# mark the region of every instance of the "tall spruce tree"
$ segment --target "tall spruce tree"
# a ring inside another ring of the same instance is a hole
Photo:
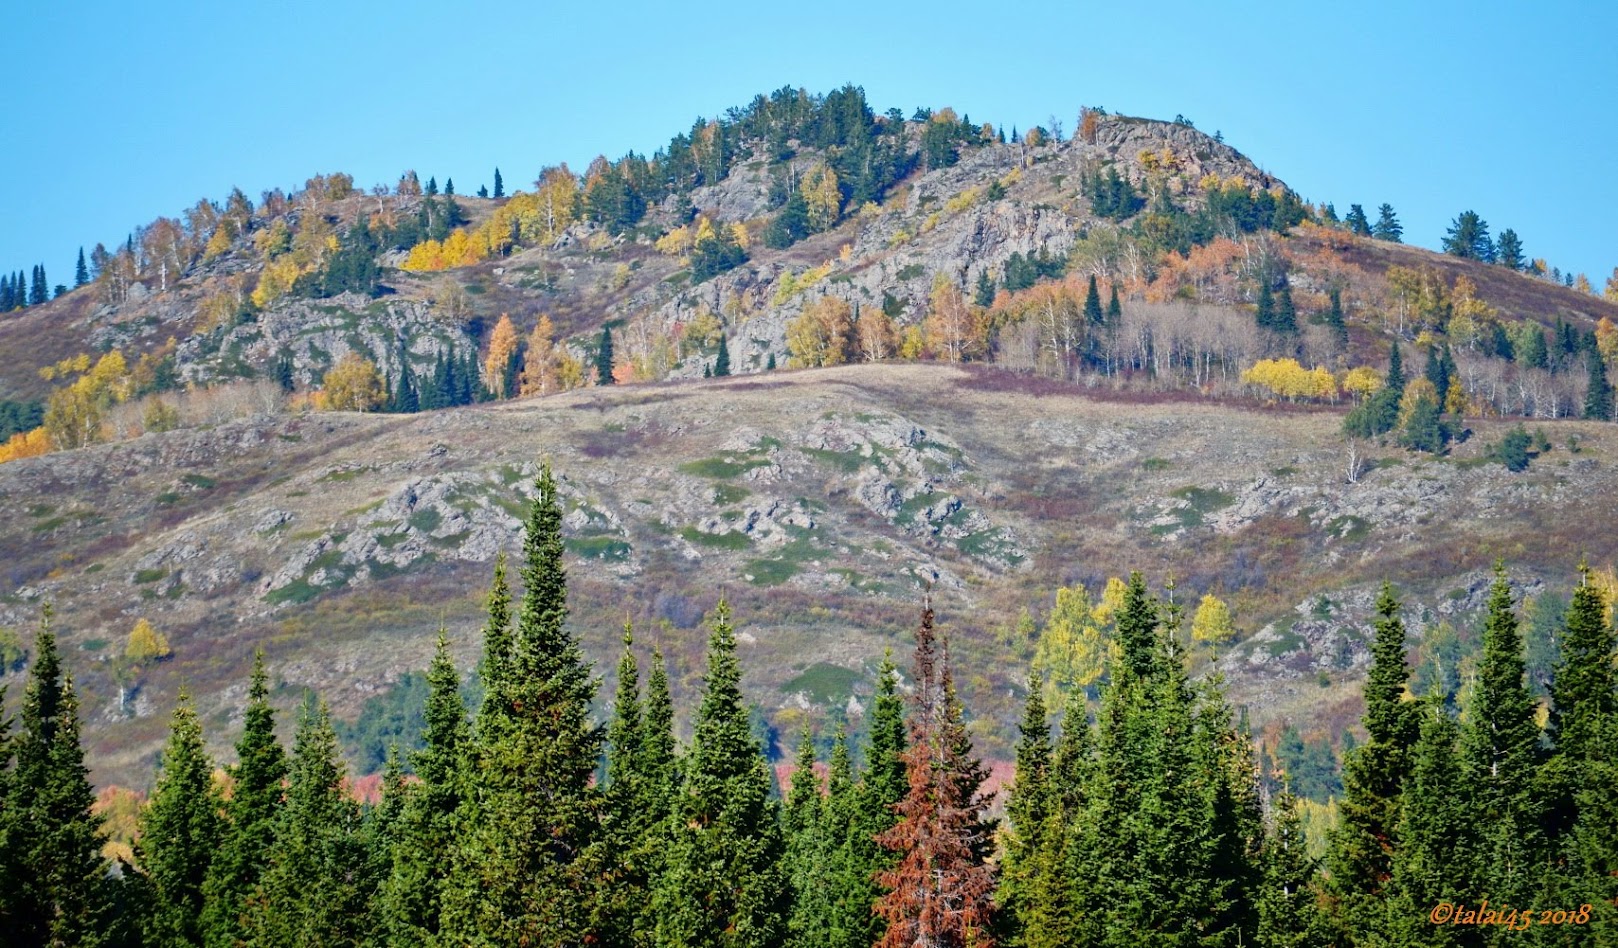
[[[1534,863],[1543,856],[1538,801],[1534,787],[1541,733],[1535,718],[1535,703],[1526,683],[1524,649],[1503,564],[1497,564],[1490,594],[1475,687],[1461,736],[1461,767],[1466,793],[1464,797],[1471,823],[1481,831],[1469,839],[1478,859],[1474,876],[1478,895],[1524,905],[1536,882]]]
[[[713,377],[726,377],[731,374],[730,359],[726,337],[721,333],[718,345],[718,350],[712,372]]]
[[[502,174],[497,166],[494,171],[492,198],[497,199],[503,198],[505,195]]]
[[[994,941],[993,871],[985,861],[992,843],[992,825],[983,814],[986,804],[981,791],[986,772],[972,754],[945,647],[935,637],[933,609],[926,603],[917,634],[906,768],[908,792],[898,806],[899,823],[879,837],[879,842],[897,854],[897,864],[879,877],[886,890],[876,909],[887,924],[880,948],[909,948],[916,945],[992,948]]]
[[[225,807],[226,824],[220,849],[211,863],[204,887],[203,929],[208,948],[224,948],[241,944],[246,938],[245,923],[249,900],[258,886],[274,838],[276,821],[283,799],[282,781],[288,771],[285,753],[275,736],[274,712],[268,701],[268,686],[262,650],[255,654],[242,736],[236,746],[238,763],[230,769],[233,786],[231,798]]]
[[[824,874],[827,849],[822,823],[822,804],[820,783],[816,770],[813,735],[806,723],[801,733],[783,816],[786,841],[785,866],[793,895],[788,919],[786,944],[792,948],[814,948],[825,943],[829,918],[829,892]]]
[[[1584,418],[1595,420],[1612,420],[1614,416],[1614,391],[1607,375],[1605,361],[1598,350],[1593,349],[1587,354],[1588,366],[1588,382],[1582,413]]]
[[[595,939],[589,908],[592,895],[591,850],[601,815],[600,794],[592,784],[602,744],[602,732],[588,717],[596,684],[568,627],[560,507],[556,482],[548,462],[542,467],[524,533],[523,593],[507,659],[492,671],[467,762],[476,779],[469,783],[457,820],[461,837],[444,900],[443,925],[447,937],[457,941],[512,941],[535,945],[567,945]]]
[[[1047,836],[1051,832],[1061,835],[1062,825],[1051,818],[1056,814],[1051,735],[1043,693],[1045,685],[1042,677],[1033,673],[1028,682],[1028,697],[1019,727],[1020,738],[1016,748],[1015,778],[1005,806],[1010,827],[1005,835],[996,903],[1007,915],[1002,924],[1007,945],[1039,944],[1039,934],[1056,927],[1048,916],[1048,893],[1042,885],[1051,848]]]
[[[1341,294],[1339,288],[1333,287],[1329,292],[1329,299],[1328,308],[1323,320],[1339,346],[1346,346],[1348,339],[1348,333],[1341,301]]]
[[[1400,616],[1400,605],[1390,584],[1384,582],[1377,601],[1371,667],[1364,690],[1366,741],[1344,759],[1341,816],[1328,857],[1340,924],[1358,939],[1371,938],[1382,924],[1382,901],[1393,871],[1393,855],[1397,845],[1402,790],[1411,768],[1410,756],[1416,735],[1415,706],[1403,700],[1409,669],[1406,662],[1405,627]]]
[[[213,767],[204,750],[201,726],[187,693],[182,689],[172,718],[169,741],[163,753],[158,779],[149,804],[143,812],[134,854],[149,889],[151,905],[141,924],[148,944],[201,947],[205,942],[202,924],[205,881],[224,829],[221,813],[223,802],[212,782]]]
[[[607,867],[593,907],[605,945],[652,945],[655,940],[655,920],[648,911],[659,858],[665,807],[657,802],[653,785],[665,769],[654,765],[648,744],[657,739],[648,733],[647,707],[640,693],[638,662],[633,651],[633,630],[627,622],[607,738],[608,751],[605,792],[605,816],[600,839],[600,859]]]
[[[82,245],[79,249],[75,270],[74,287],[82,287],[90,282],[90,277],[83,248]]]
[[[1296,797],[1287,786],[1272,804],[1272,825],[1265,841],[1262,884],[1257,897],[1257,944],[1266,948],[1310,948],[1329,943],[1329,936],[1318,908],[1316,860],[1309,855]]]
[[[603,326],[599,341],[594,365],[597,385],[611,385],[616,383],[613,374],[614,353],[613,348],[613,341],[610,327]]]
[[[1266,330],[1275,329],[1275,310],[1273,290],[1268,279],[1262,279],[1255,307],[1255,321],[1258,328]]]
[[[784,846],[776,804],[769,799],[771,778],[758,743],[752,734],[747,707],[740,690],[740,671],[729,603],[721,599],[712,617],[704,695],[695,720],[693,741],[685,766],[685,782],[674,807],[667,862],[655,894],[658,945],[671,948],[761,948],[780,944],[786,933],[791,891],[783,864]]]
[[[1291,292],[1289,280],[1283,277],[1278,291],[1275,295],[1274,313],[1272,319],[1272,327],[1276,332],[1295,334],[1298,330],[1295,307]]]
[[[248,944],[288,948],[317,944],[324,946],[360,946],[368,943],[371,925],[370,906],[378,882],[369,853],[360,807],[346,792],[344,768],[328,711],[312,694],[300,708],[284,806],[278,815],[265,869],[247,911]]]
[[[1402,242],[1403,228],[1391,204],[1384,203],[1379,206],[1378,220],[1373,226],[1373,236],[1378,239],[1396,243]]]
[[[11,872],[7,904],[0,908],[0,923],[8,939],[20,945],[98,945],[111,925],[112,893],[100,852],[104,839],[100,818],[91,812],[95,799],[82,758],[77,700],[72,677],[62,668],[48,606],[35,639],[34,657],[21,708],[21,727],[14,741],[15,767],[8,777],[7,797],[0,812],[0,837]]]
[[[1439,901],[1465,902],[1472,896],[1470,850],[1463,843],[1472,833],[1462,801],[1465,793],[1457,757],[1460,734],[1440,695],[1431,696],[1418,706],[1419,739],[1411,754],[1411,770],[1399,807],[1398,847],[1389,883],[1387,904],[1364,906],[1376,914],[1376,933],[1386,944],[1477,944],[1479,934],[1432,925],[1425,916]]]
[[[455,818],[463,793],[460,763],[469,735],[465,706],[460,691],[461,681],[449,654],[447,632],[441,627],[427,676],[428,692],[424,716],[423,747],[410,757],[417,783],[401,786],[404,798],[393,836],[388,874],[379,894],[384,931],[399,944],[432,944],[439,934],[443,893],[448,881],[448,857],[457,843]],[[503,563],[497,586],[503,587]]]
[[[1091,327],[1102,327],[1106,321],[1105,314],[1100,299],[1096,275],[1091,274],[1088,280],[1083,310],[1084,315],[1087,325]]]

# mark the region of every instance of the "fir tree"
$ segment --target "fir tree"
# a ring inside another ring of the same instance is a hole
[[[1116,281],[1113,281],[1110,290],[1110,296],[1106,311],[1106,325],[1110,328],[1115,328],[1120,325],[1122,313],[1120,300]]]
[[[1473,831],[1461,802],[1465,793],[1456,759],[1459,731],[1437,695],[1420,706],[1419,739],[1413,750],[1410,775],[1402,797],[1398,833],[1399,844],[1390,883],[1393,894],[1385,906],[1367,904],[1361,909],[1373,914],[1384,938],[1393,944],[1457,944],[1455,932],[1432,925],[1422,916],[1440,901],[1464,902],[1473,895],[1465,841]]]
[[[613,343],[610,326],[603,326],[595,359],[596,381],[597,385],[611,385],[615,383],[613,372]]]
[[[1258,328],[1268,330],[1275,328],[1275,310],[1273,292],[1269,281],[1265,279],[1261,283],[1256,304],[1255,319]]]
[[[1345,757],[1340,823],[1333,837],[1329,856],[1333,887],[1341,907],[1341,918],[1350,931],[1364,937],[1380,917],[1377,908],[1391,878],[1398,835],[1402,789],[1410,770],[1410,753],[1417,734],[1413,706],[1402,700],[1409,674],[1405,656],[1405,629],[1391,585],[1384,583],[1377,601],[1371,667],[1364,690],[1366,742]]]
[[[974,291],[974,302],[977,306],[986,308],[992,305],[996,294],[996,288],[993,280],[990,276],[988,268],[986,267],[980,271]]]
[[[505,195],[503,181],[500,171],[497,166],[494,171],[493,186],[492,196],[496,199],[502,199]]]
[[[256,896],[249,903],[247,930],[249,944],[290,948],[314,944],[337,946],[366,944],[369,933],[369,905],[378,880],[373,874],[359,806],[344,792],[345,773],[327,708],[311,696],[300,709],[284,806],[277,818],[274,838]]]
[[[469,737],[465,706],[460,693],[460,678],[450,658],[446,631],[441,627],[427,677],[429,691],[425,708],[424,747],[411,756],[411,765],[419,781],[405,792],[393,837],[390,865],[379,898],[384,929],[397,943],[430,944],[439,934],[443,892],[448,880],[448,855],[457,843],[455,818],[462,796],[460,761]],[[503,563],[497,566],[497,584],[503,586]]]
[[[49,300],[49,288],[44,265],[36,265],[33,274],[33,282],[29,296],[29,305],[41,305]]]
[[[1298,808],[1298,800],[1288,787],[1273,802],[1273,824],[1266,838],[1263,859],[1263,881],[1257,900],[1258,924],[1258,944],[1270,948],[1311,948],[1329,942],[1317,905],[1315,860],[1309,856]]]
[[[1468,210],[1460,214],[1451,224],[1442,242],[1443,249],[1446,253],[1466,259],[1473,259],[1485,262],[1495,262],[1495,246],[1489,235],[1488,225],[1476,212]]]
[[[876,689],[873,702],[866,770],[862,789],[865,802],[863,809],[869,832],[874,835],[892,827],[897,819],[896,807],[908,791],[905,760],[907,745],[904,716],[904,702],[898,691],[898,671],[890,654],[885,654],[878,671]]]
[[[1005,839],[996,904],[1007,913],[1008,945],[1038,944],[1040,933],[1056,928],[1048,916],[1048,893],[1041,884],[1051,849],[1047,834],[1061,835],[1062,825],[1052,820],[1055,814],[1050,727],[1043,698],[1044,680],[1036,674],[1031,676],[1027,686],[1029,695],[1019,728],[1020,739],[1016,747],[1016,776],[1005,807],[1011,828]]]
[[[783,843],[775,804],[769,798],[771,778],[751,728],[739,685],[740,672],[729,604],[721,598],[711,623],[705,691],[694,723],[694,738],[686,765],[685,786],[677,798],[666,867],[654,897],[657,915],[657,943],[668,948],[762,948],[780,943],[785,934],[791,892],[782,863]]]
[[[918,633],[913,679],[915,683],[909,727],[910,746],[906,753],[907,795],[898,807],[901,820],[878,840],[899,857],[896,866],[879,877],[887,890],[876,908],[887,924],[880,948],[909,948],[916,945],[992,948],[995,921],[992,900],[994,876],[985,859],[992,845],[992,826],[983,816],[982,784],[987,772],[972,755],[949,665],[947,646],[942,648],[934,633],[931,603],[925,604]]]
[[[62,670],[48,606],[35,640],[34,656],[21,707],[21,728],[13,743],[16,764],[8,777],[8,794],[0,813],[0,838],[10,870],[8,902],[0,911],[7,938],[20,945],[95,945],[110,923],[111,894],[100,849],[104,841],[100,818],[91,812],[95,799],[83,761],[76,696],[72,676]]]
[[[1339,346],[1346,346],[1348,339],[1348,333],[1342,307],[1340,290],[1334,286],[1329,292],[1328,308],[1324,318],[1324,324],[1332,333],[1334,338]]]
[[[1520,239],[1513,229],[1507,228],[1500,233],[1496,245],[1496,260],[1498,264],[1517,271],[1523,270],[1526,260]]]
[[[83,248],[82,245],[79,249],[77,261],[75,269],[75,275],[74,288],[81,287],[90,283],[90,277]]]
[[[1105,325],[1105,315],[1100,300],[1096,276],[1091,274],[1088,281],[1083,311],[1087,325],[1094,327]]]
[[[826,849],[822,834],[822,804],[819,780],[816,773],[813,736],[806,724],[801,733],[789,792],[785,800],[784,819],[786,850],[784,863],[793,894],[787,929],[787,944],[793,948],[813,948],[825,943],[828,918],[826,880],[824,876]]]
[[[285,753],[275,736],[274,712],[269,703],[267,679],[262,650],[255,655],[242,736],[236,746],[238,762],[230,771],[234,783],[231,797],[225,808],[226,826],[219,850],[212,862],[204,886],[205,901],[203,923],[206,943],[212,948],[238,945],[246,939],[245,918],[250,897],[257,887],[267,859],[283,797],[282,781],[287,772]]]
[[[773,352],[770,352],[767,357],[765,369],[767,371],[774,371],[777,367],[775,356]]]
[[[1392,345],[1389,360],[1389,367],[1384,384],[1384,389],[1395,395],[1395,401],[1402,395],[1405,387],[1406,381],[1402,366],[1402,358],[1398,342],[1395,340]]]
[[[444,190],[444,194],[447,196],[453,196],[455,193],[454,186],[452,178],[447,178]]]
[[[1272,327],[1276,332],[1295,334],[1298,330],[1295,308],[1290,288],[1290,282],[1283,276],[1279,290],[1275,297],[1274,313],[1272,319]]]
[[[712,372],[712,377],[726,377],[731,374],[730,359],[726,337],[721,333],[718,346],[718,351]]]
[[[1588,368],[1588,385],[1583,407],[1583,418],[1595,420],[1609,420],[1613,419],[1614,399],[1614,391],[1607,374],[1605,362],[1599,351],[1592,351],[1587,354]]]
[[[603,738],[588,716],[596,684],[568,627],[560,507],[555,479],[548,463],[539,476],[524,535],[523,593],[507,657],[492,667],[467,764],[477,776],[475,791],[464,796],[458,818],[461,845],[454,855],[451,884],[446,888],[443,921],[447,936],[458,941],[490,939],[523,941],[533,945],[573,944],[596,936],[589,930],[590,848],[601,813],[598,791],[591,786]],[[498,623],[492,607],[491,628]]]
[[[640,693],[638,663],[634,655],[632,627],[625,623],[623,654],[618,665],[618,678],[607,735],[608,752],[605,793],[605,819],[601,833],[602,859],[609,867],[593,906],[606,945],[650,945],[655,936],[655,920],[647,910],[660,854],[661,824],[667,806],[658,804],[651,784],[659,778],[660,769],[651,765],[645,708]]]
[[[1499,900],[1524,905],[1534,880],[1526,876],[1539,853],[1538,803],[1533,786],[1539,755],[1540,730],[1535,720],[1534,702],[1526,684],[1523,646],[1503,565],[1497,564],[1489,599],[1476,685],[1461,738],[1461,763],[1470,823],[1481,830],[1471,841],[1479,856],[1475,878],[1480,893]]]
[[[1373,227],[1373,236],[1377,239],[1397,243],[1402,242],[1402,235],[1403,229],[1391,204],[1383,203],[1379,208],[1378,220]]]
[[[169,741],[163,753],[159,775],[149,804],[142,814],[140,835],[135,846],[136,860],[142,870],[151,895],[151,909],[142,921],[148,943],[178,946],[200,946],[204,943],[202,920],[206,874],[223,834],[222,802],[212,780],[212,765],[204,751],[201,727],[187,693],[182,689],[172,718]]]
[[[1352,233],[1363,236],[1372,236],[1373,231],[1366,214],[1361,205],[1356,203],[1351,205],[1349,211],[1344,219]]]

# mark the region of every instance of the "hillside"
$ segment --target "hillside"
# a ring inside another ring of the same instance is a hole
[[[346,413],[266,416],[0,465],[0,541],[9,569],[0,625],[27,629],[48,600],[84,691],[90,756],[98,781],[142,784],[148,777],[176,688],[190,687],[217,741],[232,733],[252,649],[265,647],[283,703],[312,687],[347,718],[404,672],[425,668],[436,626],[448,624],[463,668],[473,663],[481,601],[495,553],[519,548],[519,520],[538,458],[551,460],[563,482],[575,623],[599,668],[609,667],[623,620],[671,654],[678,693],[697,688],[703,635],[695,623],[723,589],[737,606],[750,691],[778,729],[810,715],[857,714],[884,648],[901,648],[927,585],[962,656],[963,684],[990,756],[1005,755],[1032,644],[1012,632],[1023,607],[1042,618],[1058,585],[1099,585],[1134,568],[1175,580],[1179,597],[1214,591],[1230,599],[1242,636],[1221,661],[1232,691],[1259,725],[1282,719],[1339,729],[1357,713],[1357,684],[1368,660],[1364,622],[1376,584],[1391,576],[1405,589],[1413,629],[1439,617],[1459,620],[1481,605],[1489,562],[1506,555],[1519,582],[1565,587],[1578,550],[1605,564],[1618,555],[1606,523],[1617,476],[1618,430],[1589,421],[1546,424],[1553,447],[1521,475],[1474,458],[1507,425],[1484,421],[1453,457],[1422,460],[1397,449],[1373,449],[1360,480],[1347,483],[1340,410],[1243,408],[1202,400],[1110,396],[979,367],[859,366],[770,376],[605,389],[402,417]],[[125,679],[133,697],[120,708],[114,660],[131,625],[144,616],[166,633],[175,656]]]

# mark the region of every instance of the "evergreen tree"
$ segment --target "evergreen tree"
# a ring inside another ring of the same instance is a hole
[[[1056,928],[1048,916],[1048,891],[1042,886],[1051,848],[1047,834],[1061,835],[1062,826],[1051,819],[1056,813],[1053,784],[1051,735],[1043,698],[1044,682],[1037,674],[1031,676],[1027,686],[1029,695],[1019,728],[1020,739],[1016,747],[1016,776],[1005,806],[1011,829],[1005,838],[996,903],[1009,916],[1005,924],[1008,945],[1038,943],[1040,933]]]
[[[423,193],[428,197],[432,197],[438,195],[439,189],[435,176],[430,176]]]
[[[1094,274],[1090,274],[1088,281],[1083,311],[1087,325],[1094,327],[1105,325],[1105,315],[1100,301],[1097,280]]]
[[[1533,791],[1541,734],[1535,719],[1534,702],[1525,680],[1524,650],[1503,565],[1497,564],[1490,594],[1475,688],[1461,735],[1461,775],[1468,792],[1464,795],[1470,823],[1481,830],[1470,839],[1479,857],[1474,878],[1478,894],[1519,905],[1526,904],[1536,880],[1528,875],[1540,853],[1539,803]]]
[[[90,277],[83,248],[82,245],[79,249],[75,272],[74,288],[81,287],[89,283]]]
[[[1406,632],[1391,585],[1384,583],[1377,601],[1371,667],[1364,690],[1366,742],[1345,757],[1340,820],[1329,855],[1333,887],[1340,907],[1340,922],[1359,939],[1370,937],[1381,923],[1381,905],[1391,877],[1399,827],[1402,788],[1410,772],[1410,755],[1417,731],[1412,705],[1402,700],[1409,674],[1405,656]]]
[[[645,703],[640,751],[641,759],[636,769],[641,778],[641,806],[652,824],[661,824],[669,814],[680,782],[674,732],[674,711],[666,665],[660,650],[654,650]]]
[[[613,343],[610,326],[603,326],[595,359],[596,383],[603,386],[615,384],[613,373]]]
[[[1110,297],[1106,312],[1106,323],[1109,328],[1116,328],[1121,322],[1122,310],[1116,280],[1111,285]]]
[[[1451,224],[1442,242],[1444,252],[1454,256],[1486,262],[1494,262],[1496,256],[1494,243],[1490,238],[1487,223],[1475,212],[1469,210],[1460,214]]]
[[[1274,300],[1272,288],[1268,279],[1262,279],[1256,304],[1255,318],[1258,328],[1268,330],[1275,328],[1275,313]]]
[[[1397,397],[1402,397],[1406,381],[1402,365],[1402,358],[1398,342],[1396,339],[1392,345],[1389,360],[1389,367],[1383,388],[1392,393]]]
[[[713,377],[726,377],[731,374],[730,359],[726,338],[722,333],[719,340],[718,351],[712,373]]]
[[[496,199],[502,199],[505,195],[503,181],[500,171],[497,166],[494,171],[493,187],[492,196]]]
[[[366,944],[370,933],[369,905],[377,884],[366,842],[360,807],[344,790],[344,769],[327,708],[311,696],[300,709],[284,805],[277,819],[274,837],[258,890],[248,907],[248,943],[255,945],[297,948],[308,945],[355,946]]]
[[[205,900],[203,922],[206,944],[212,948],[240,945],[246,938],[245,918],[250,898],[257,887],[268,857],[283,796],[282,781],[287,772],[285,753],[275,736],[274,712],[269,703],[267,679],[262,650],[255,655],[242,736],[236,746],[238,762],[230,771],[233,781],[232,795],[225,808],[226,823],[222,843],[210,866],[204,889]]]
[[[890,654],[885,654],[878,671],[875,695],[873,701],[867,761],[863,788],[865,817],[869,832],[874,835],[892,827],[897,820],[896,808],[908,791],[905,760],[907,747],[903,699],[898,690],[898,671]]]
[[[1605,362],[1600,353],[1592,350],[1587,356],[1589,376],[1586,395],[1583,406],[1583,417],[1587,419],[1600,420],[1613,420],[1614,394],[1606,370]]]
[[[465,706],[460,693],[460,678],[450,658],[446,631],[440,628],[434,657],[426,673],[429,690],[425,708],[424,746],[410,758],[418,782],[404,790],[385,879],[379,897],[383,928],[397,944],[431,944],[439,935],[443,893],[448,881],[448,857],[457,843],[455,816],[463,795],[460,764],[469,736]],[[497,590],[503,586],[503,562],[497,565]]]
[[[30,291],[29,300],[30,305],[39,305],[45,303],[49,298],[49,288],[45,269],[42,264],[35,267],[32,286]]]
[[[784,821],[786,844],[784,864],[793,894],[787,928],[787,944],[793,948],[814,948],[825,943],[829,918],[824,860],[827,852],[822,833],[822,804],[819,780],[816,773],[813,736],[806,724],[801,733],[789,792],[785,800]]]
[[[1334,287],[1329,290],[1329,298],[1328,308],[1324,318],[1325,325],[1332,333],[1334,338],[1339,346],[1346,346],[1348,339],[1348,332],[1342,307],[1340,289]]]
[[[776,806],[769,798],[771,778],[749,722],[749,715],[739,687],[740,672],[729,604],[721,598],[711,623],[705,691],[694,723],[694,737],[686,764],[685,786],[677,798],[668,851],[668,861],[655,895],[658,945],[670,948],[762,948],[780,943],[785,934],[791,893],[782,863],[783,843]]]
[[[1501,265],[1520,272],[1527,262],[1520,239],[1513,229],[1507,228],[1501,232],[1496,243],[1496,262]]]
[[[222,802],[212,780],[212,765],[204,751],[201,726],[187,693],[182,689],[172,718],[169,741],[163,753],[159,775],[149,804],[142,813],[140,834],[135,847],[136,859],[151,893],[151,908],[142,922],[147,943],[200,948],[204,942],[202,923],[205,879],[224,830],[221,814]]]
[[[452,196],[455,194],[453,180],[452,178],[447,178],[444,190],[444,194],[447,196]]]
[[[661,853],[668,794],[660,783],[666,779],[667,767],[651,745],[664,739],[649,728],[664,727],[665,715],[669,715],[665,677],[661,684],[663,695],[651,694],[646,705],[641,700],[638,663],[634,655],[632,630],[626,622],[623,654],[618,666],[618,682],[607,732],[608,754],[605,794],[605,820],[601,832],[602,860],[609,866],[593,904],[603,942],[610,945],[653,945],[656,919],[649,907]]]
[[[1374,912],[1387,943],[1455,945],[1468,936],[1475,943],[1476,933],[1462,933],[1430,923],[1424,915],[1440,901],[1459,903],[1469,900],[1473,892],[1466,840],[1479,828],[1469,825],[1462,801],[1465,792],[1456,758],[1459,731],[1437,694],[1419,707],[1419,739],[1413,750],[1410,775],[1402,795],[1398,831],[1399,844],[1390,885],[1394,894],[1384,906],[1366,906],[1364,910]]]
[[[1279,290],[1275,297],[1274,314],[1272,318],[1272,327],[1276,332],[1295,334],[1298,330],[1295,308],[1290,288],[1290,282],[1283,276]]]
[[[906,753],[907,795],[898,807],[900,821],[878,839],[898,856],[898,863],[879,878],[887,890],[876,908],[887,924],[880,948],[910,948],[915,945],[992,947],[994,874],[985,861],[992,846],[992,826],[983,815],[982,785],[987,773],[972,755],[949,665],[948,650],[939,643],[933,630],[933,609],[926,603],[918,631],[913,678],[915,683],[909,727],[910,746]]]
[[[507,657],[490,670],[467,763],[477,778],[464,798],[457,819],[460,841],[444,898],[443,925],[447,936],[457,941],[517,941],[535,945],[563,945],[597,937],[590,929],[591,848],[601,816],[599,793],[592,785],[603,737],[588,715],[596,684],[568,627],[560,502],[555,479],[548,463],[542,467],[524,533],[523,593]],[[491,628],[501,618],[491,609]]]
[[[1350,209],[1344,219],[1352,233],[1363,236],[1372,236],[1373,230],[1361,205],[1356,203],[1351,205]]]
[[[1379,217],[1373,228],[1373,236],[1377,239],[1397,243],[1402,242],[1403,229],[1391,204],[1383,203],[1379,209]]]
[[[1266,838],[1263,859],[1263,881],[1257,900],[1258,924],[1258,944],[1267,948],[1309,948],[1328,943],[1329,937],[1317,906],[1315,860],[1309,856],[1298,808],[1298,798],[1287,788],[1273,802],[1273,824]]]
[[[1024,943],[1031,948],[1062,948],[1069,944],[1099,944],[1107,913],[1098,873],[1101,862],[1096,848],[1097,824],[1090,817],[1096,769],[1086,690],[1075,687],[1069,691],[1052,762],[1053,824],[1044,834],[1047,851],[1038,868],[1033,898],[1040,911],[1039,925],[1024,926]]]
[[[100,818],[91,812],[95,798],[83,760],[74,679],[63,671],[47,607],[35,640],[34,656],[22,703],[20,731],[14,740],[15,765],[7,780],[7,797],[0,811],[0,837],[9,867],[5,905],[0,907],[0,918],[8,939],[19,945],[98,945],[110,924],[111,892],[100,850],[104,840]]]
[[[774,371],[777,367],[775,356],[773,352],[770,352],[767,357],[765,369],[767,371]]]
[[[990,276],[987,266],[980,271],[975,288],[974,297],[975,306],[986,308],[992,305],[996,294],[996,290],[994,282]]]

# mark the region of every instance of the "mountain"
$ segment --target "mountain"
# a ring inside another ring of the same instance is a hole
[[[784,90],[677,137],[656,155],[543,172],[534,189],[500,198],[434,195],[413,171],[385,193],[360,193],[343,174],[315,176],[303,192],[205,203],[97,254],[90,284],[0,318],[0,394],[15,413],[50,408],[34,446],[0,467],[1,624],[23,640],[48,600],[88,696],[90,760],[100,782],[146,783],[176,689],[190,687],[224,750],[254,647],[265,647],[285,705],[312,687],[346,720],[388,704],[403,674],[425,668],[438,624],[451,627],[463,668],[473,663],[479,601],[497,551],[512,549],[538,460],[555,463],[566,494],[576,625],[604,669],[626,618],[674,656],[677,690],[697,687],[701,615],[725,589],[737,607],[750,684],[770,726],[859,713],[884,647],[902,647],[921,591],[930,587],[954,643],[983,746],[1006,757],[1025,675],[1056,590],[1141,570],[1193,601],[1210,592],[1230,601],[1239,634],[1216,661],[1258,725],[1288,721],[1335,738],[1357,714],[1370,600],[1383,577],[1405,586],[1412,628],[1466,623],[1483,602],[1490,562],[1503,555],[1529,593],[1565,589],[1580,551],[1601,565],[1618,558],[1606,521],[1618,438],[1602,419],[1581,420],[1596,360],[1618,358],[1610,327],[1618,305],[1528,272],[1355,234],[1228,145],[1189,126],[1086,111],[1073,139],[1042,129],[1007,136],[951,112],[874,115],[856,89],[820,97]],[[1408,378],[1431,380],[1439,444],[1407,450],[1420,388],[1374,438],[1346,438],[1344,416],[1378,384],[1396,343]],[[157,663],[124,660],[125,637],[142,617],[165,635],[173,656]],[[1492,462],[1523,415],[1533,418],[1526,471]],[[1298,391],[1251,370],[1290,359],[1321,372]],[[603,330],[611,332],[617,386],[593,386]],[[722,344],[733,377],[712,379]]]

